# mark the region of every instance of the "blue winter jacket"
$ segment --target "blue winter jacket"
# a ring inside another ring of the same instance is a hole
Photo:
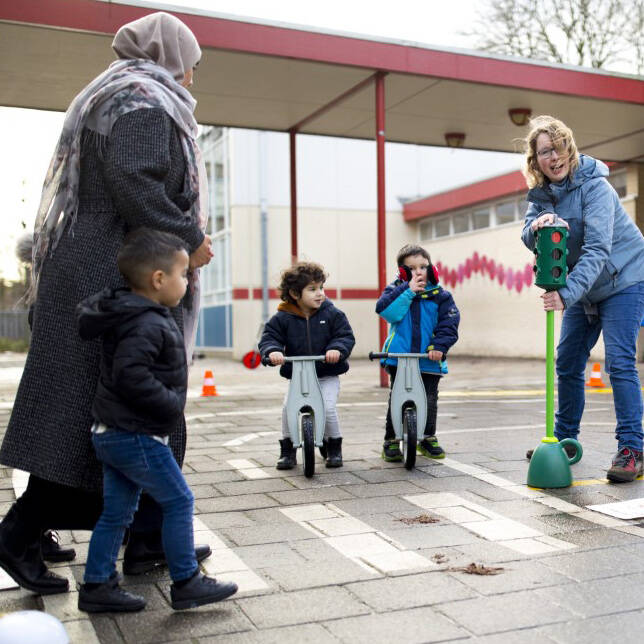
[[[460,314],[450,293],[439,285],[435,286],[428,285],[423,293],[416,293],[409,288],[409,282],[396,280],[385,288],[376,305],[376,312],[390,324],[390,332],[383,346],[383,352],[402,353],[425,353],[433,349],[443,352],[443,361],[439,363],[422,357],[419,361],[420,372],[447,374],[447,362],[445,357],[449,349],[458,340],[458,327],[460,320]],[[397,358],[387,358],[384,364],[397,365]]]
[[[610,172],[605,164],[589,156],[580,155],[580,164],[573,176],[558,183],[547,182],[530,190],[527,199],[530,204],[526,214],[522,238],[527,247],[533,250],[535,245],[534,234],[530,227],[531,223],[542,211],[555,212],[569,224],[568,251],[568,283],[558,291],[566,309],[578,301],[585,305],[592,305],[644,279],[644,236],[622,207],[617,194],[606,178]]]

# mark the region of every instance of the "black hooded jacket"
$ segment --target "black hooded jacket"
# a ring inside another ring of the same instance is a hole
[[[182,416],[186,400],[187,384],[187,364],[183,337],[168,308],[151,300],[133,293],[126,288],[104,290],[82,301],[77,307],[77,319],[80,336],[87,341],[102,336],[100,375],[92,408],[93,417],[104,424],[124,430],[152,435],[168,435],[177,424],[177,419]]]
[[[274,351],[282,352],[287,356],[321,355],[332,349],[340,351],[340,361],[335,364],[315,362],[317,377],[339,375],[348,371],[349,365],[347,360],[355,344],[355,340],[351,327],[345,314],[334,306],[329,300],[325,300],[319,309],[308,318],[304,314],[295,304],[282,302],[278,307],[278,311],[266,324],[259,345],[259,351],[264,358]],[[280,367],[280,375],[288,379],[292,377],[292,363],[286,362]]]

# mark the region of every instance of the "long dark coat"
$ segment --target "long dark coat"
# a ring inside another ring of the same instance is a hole
[[[95,456],[90,438],[91,408],[99,373],[99,340],[82,341],[78,333],[75,318],[75,307],[81,300],[106,287],[116,288],[124,285],[116,264],[117,253],[128,230],[145,226],[174,233],[184,239],[192,252],[203,242],[203,234],[186,212],[197,195],[184,193],[185,160],[176,126],[162,109],[139,109],[120,117],[114,125],[108,141],[85,130],[82,148],[78,216],[73,228],[65,231],[56,249],[44,262],[34,311],[31,345],[9,423],[0,452],[0,462],[4,465],[25,470],[42,478],[69,486],[95,490],[101,487],[101,467]],[[171,436],[171,446],[180,465],[184,459],[186,437],[185,420],[181,418]],[[182,308],[172,310],[179,327],[183,331]]]

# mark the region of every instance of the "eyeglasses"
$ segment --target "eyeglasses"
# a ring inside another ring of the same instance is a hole
[[[557,153],[559,156],[564,151],[558,150],[557,151],[555,147],[549,147],[551,148],[546,148],[538,151],[537,156],[542,159],[547,159],[551,157],[554,152],[558,152]]]

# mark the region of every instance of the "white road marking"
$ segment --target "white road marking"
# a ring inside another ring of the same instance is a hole
[[[435,568],[435,564],[419,554],[408,550],[391,538],[362,521],[355,518],[331,504],[327,503],[281,508],[281,512],[296,523],[314,534],[327,544],[358,565],[372,574],[384,574],[394,571]]]
[[[573,504],[554,496],[549,495],[546,491],[531,488],[526,485],[521,485],[497,475],[479,466],[461,463],[450,458],[446,458],[438,465],[448,467],[463,472],[497,487],[505,489],[525,498],[529,498],[543,505],[577,517],[599,526],[611,528],[621,532],[644,537],[644,528],[632,524],[627,521],[603,515]]]
[[[235,597],[243,593],[255,592],[268,589],[269,585],[258,575],[246,565],[240,557],[231,549],[213,532],[207,526],[200,518],[193,517],[195,543],[207,543],[212,549],[212,555],[200,564],[207,574],[211,575],[222,581],[234,581],[240,587]]]
[[[257,479],[270,478],[269,474],[263,471],[260,466],[247,459],[233,459],[226,462],[248,479]]]
[[[259,437],[263,437],[272,435],[276,435],[280,432],[274,431],[266,431],[262,432],[251,433],[226,441],[221,445],[225,447],[238,446],[248,442],[254,439]]]
[[[24,493],[27,487],[29,476],[29,472],[23,471],[18,469],[14,469],[12,473],[12,484],[14,491],[15,497],[18,498]]]
[[[197,419],[214,417],[216,415],[213,413],[198,413],[200,414],[186,415],[185,418],[186,422]]]
[[[553,538],[523,524],[519,522],[487,509],[483,506],[467,500],[453,493],[427,493],[423,494],[402,497],[406,501],[439,515],[482,537],[487,540],[499,543],[504,546],[522,554],[540,554],[575,548],[573,544]]]

